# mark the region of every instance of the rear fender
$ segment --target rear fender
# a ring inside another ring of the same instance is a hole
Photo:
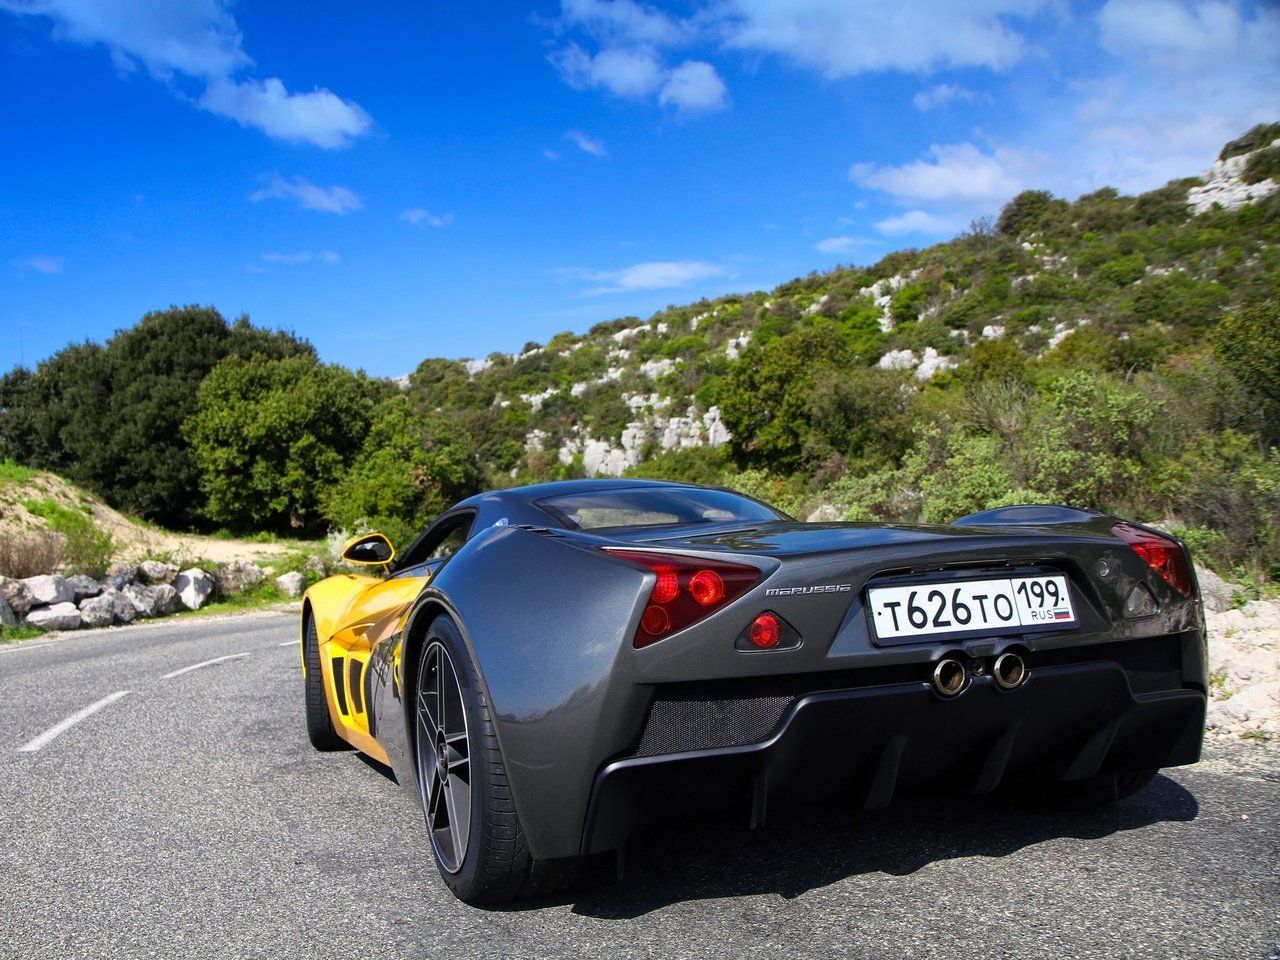
[[[627,659],[635,653],[630,643],[648,576],[643,572],[562,538],[506,525],[481,532],[453,557],[421,595],[407,621],[404,681],[416,664],[416,648],[430,619],[444,611],[453,615],[479,669],[508,778],[531,852],[540,859],[578,854],[589,795],[599,759],[623,748],[642,719],[647,697],[629,676]],[[388,753],[408,757],[411,692],[402,695],[402,743]],[[390,685],[408,691],[410,683]]]

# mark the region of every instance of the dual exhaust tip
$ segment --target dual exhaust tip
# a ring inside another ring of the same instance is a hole
[[[957,696],[967,688],[972,679],[970,666],[957,657],[948,656],[937,662],[932,674],[932,683],[935,690],[941,697],[948,698]],[[992,676],[997,686],[1003,690],[1012,690],[1022,685],[1028,677],[1028,670],[1024,659],[1019,653],[1007,652],[996,657],[991,669]],[[980,674],[982,669],[980,664],[975,664],[972,675]]]

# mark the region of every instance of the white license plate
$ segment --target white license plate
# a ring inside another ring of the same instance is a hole
[[[1011,578],[944,582],[873,588],[868,591],[868,600],[877,639],[891,639],[1013,628],[1071,627],[1077,624],[1066,577],[1062,575],[1037,575]]]

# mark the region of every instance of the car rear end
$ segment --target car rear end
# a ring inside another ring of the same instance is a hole
[[[780,805],[839,796],[867,809],[882,807],[903,790],[936,788],[977,795],[1020,780],[1046,784],[1190,763],[1199,757],[1206,698],[1204,625],[1189,557],[1181,543],[1149,529],[1075,511],[1058,511],[1039,525],[1011,524],[1006,513],[982,523],[929,528],[876,525],[767,524],[743,530],[635,537],[626,542],[581,542],[646,579],[626,630],[631,646],[616,662],[612,681],[629,690],[602,728],[610,733],[593,782],[583,836],[583,853],[618,848],[638,829],[670,817],[729,809],[758,823]]]

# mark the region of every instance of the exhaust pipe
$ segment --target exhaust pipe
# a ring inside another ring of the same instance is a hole
[[[992,672],[998,688],[1005,690],[1012,690],[1022,685],[1027,679],[1028,671],[1024,660],[1018,653],[1003,653],[995,660]]]
[[[932,680],[935,691],[942,697],[949,698],[956,696],[964,690],[968,681],[968,674],[964,663],[953,657],[947,657],[938,662],[933,672]]]

